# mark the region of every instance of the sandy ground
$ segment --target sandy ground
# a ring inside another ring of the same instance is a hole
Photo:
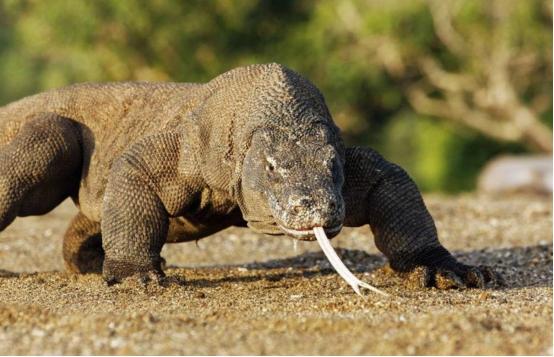
[[[552,354],[552,202],[550,198],[519,196],[498,198],[465,195],[457,197],[426,196],[429,208],[436,219],[442,243],[466,263],[494,265],[504,276],[507,287],[483,290],[474,289],[449,291],[408,289],[396,278],[379,269],[386,261],[375,248],[369,228],[347,229],[333,241],[347,265],[361,277],[395,296],[387,298],[373,294],[361,299],[333,272],[313,241],[295,243],[287,238],[261,236],[244,229],[230,229],[199,242],[165,246],[163,254],[168,262],[169,286],[164,288],[153,285],[143,286],[134,279],[109,289],[98,275],[75,276],[64,272],[61,251],[62,234],[75,210],[68,201],[47,216],[19,219],[0,235],[0,354]]]

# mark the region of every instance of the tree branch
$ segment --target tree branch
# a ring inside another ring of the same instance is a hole
[[[479,53],[479,46],[467,47],[452,26],[451,1],[428,0],[429,8],[432,15],[437,35],[452,53],[471,64],[472,71],[467,71],[463,74],[446,71],[436,60],[427,56],[416,62],[420,71],[424,75],[423,84],[410,87],[407,93],[409,102],[417,112],[461,123],[490,137],[505,141],[519,141],[544,152],[552,152],[552,131],[542,123],[530,107],[522,102],[511,80],[513,73],[510,64],[517,60],[527,65],[524,71],[532,71],[532,67],[536,67],[534,56],[515,53],[514,49],[510,46],[508,22],[511,6],[503,1],[493,0],[487,3],[487,14],[492,20],[491,34],[492,42],[488,53]],[[483,34],[470,32],[472,43],[481,43]],[[440,93],[440,99],[428,96],[431,91]]]
[[[430,10],[436,34],[441,41],[448,49],[450,51],[455,54],[462,55],[466,52],[466,45],[464,40],[455,29],[453,25],[452,16],[449,6],[451,6],[452,0],[445,1],[443,0],[428,0],[428,6]]]
[[[472,110],[459,98],[455,98],[455,96],[451,96],[446,99],[435,99],[430,97],[422,88],[412,87],[408,92],[408,99],[413,108],[418,112],[424,114],[443,119],[446,119],[463,124],[486,135],[498,140],[507,141],[515,141],[520,140],[523,134],[510,122],[499,122],[493,119],[485,113],[480,111]]]

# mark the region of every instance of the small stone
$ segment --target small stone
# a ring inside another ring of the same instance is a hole
[[[143,317],[143,321],[149,323],[154,323],[158,322],[158,319],[155,317],[150,313],[149,313]]]
[[[405,316],[404,315],[400,315],[399,317],[399,321],[402,322],[406,322],[407,320]]]
[[[119,338],[114,338],[114,339],[110,341],[110,347],[115,348],[121,347],[124,343],[124,341],[123,339],[118,337]]]
[[[34,329],[31,331],[31,335],[35,337],[42,337],[46,335],[46,332],[44,330],[38,329]]]
[[[486,291],[484,291],[479,294],[478,299],[483,301],[488,299],[493,296],[491,294],[491,293]]]

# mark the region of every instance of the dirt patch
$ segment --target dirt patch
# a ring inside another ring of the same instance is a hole
[[[384,269],[385,259],[375,248],[369,228],[345,229],[334,242],[346,264],[360,277],[394,295],[390,299],[373,294],[361,299],[334,273],[314,242],[294,242],[287,238],[258,235],[243,229],[230,229],[198,242],[166,246],[163,253],[168,262],[169,285],[164,288],[153,285],[144,286],[132,279],[109,289],[95,274],[76,276],[64,272],[61,254],[61,237],[75,210],[68,201],[47,216],[19,219],[0,235],[0,354],[552,354],[552,200],[533,196],[493,197],[467,195],[456,197],[427,196],[428,205],[436,219],[441,241],[465,263],[494,265],[506,280],[506,287],[498,289],[440,291],[436,289],[411,290]]]

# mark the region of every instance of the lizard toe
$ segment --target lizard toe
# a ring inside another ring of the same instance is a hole
[[[479,266],[474,266],[457,263],[456,264],[445,266],[438,269],[439,273],[437,273],[435,286],[442,288],[451,288],[455,287],[460,288],[477,288],[481,289],[485,288],[489,285],[497,286],[502,284],[502,277],[490,267],[481,265]],[[447,283],[448,279],[453,283]]]
[[[505,282],[503,276],[497,272],[491,267],[486,265],[479,265],[478,268],[483,275],[485,282],[485,284],[490,284],[490,285],[498,287],[505,286]]]
[[[119,283],[128,278],[138,278],[138,280],[142,285],[146,285],[152,282],[160,286],[163,284],[165,275],[161,267],[161,259],[155,261],[150,263],[142,264],[138,264],[122,260],[105,259],[103,266],[103,275],[104,279],[109,286]]]
[[[140,282],[142,283],[142,285],[146,286],[152,283],[157,286],[163,287],[165,286],[166,278],[164,273],[163,272],[151,271],[147,271],[149,272],[140,273],[138,277]]]
[[[422,288],[428,287],[432,286],[433,282],[433,270],[429,267],[423,266],[419,266],[414,269],[409,275],[407,281],[410,286]]]
[[[104,275],[104,280],[107,286],[110,287],[120,283],[121,281],[121,280],[115,277],[110,275],[111,276]]]
[[[462,278],[452,270],[439,269],[435,275],[435,281],[434,285],[439,289],[444,290],[457,288],[458,289],[464,289],[467,287]]]
[[[434,287],[442,290],[455,289],[477,288],[482,289],[490,285],[497,286],[503,286],[503,281],[502,276],[495,272],[491,267],[482,265],[478,266],[473,266],[451,261],[435,266],[420,265],[407,272],[395,272],[404,280],[404,284],[409,288],[416,289]],[[395,269],[389,268],[393,271]]]
[[[485,286],[486,281],[484,275],[478,267],[470,267],[465,275],[464,280],[468,287],[482,288],[486,287]]]

